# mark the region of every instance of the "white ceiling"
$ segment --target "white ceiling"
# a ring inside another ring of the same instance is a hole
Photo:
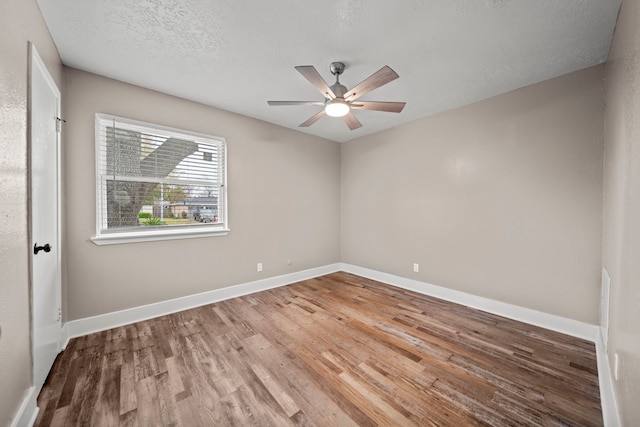
[[[327,0],[323,1],[295,0],[249,1],[229,0],[37,0],[65,65],[202,103],[336,141],[342,142],[597,64],[606,60],[621,0]],[[343,61],[347,67],[340,81],[350,89],[386,64],[397,72],[400,78],[364,96],[361,100],[408,102],[401,114],[359,110],[354,113],[364,126],[352,132],[341,119],[325,117],[307,129],[297,126],[321,109],[317,106],[267,106],[267,100],[324,100],[321,94],[293,68],[297,65],[314,65],[330,85],[335,81],[328,68],[332,61]]]

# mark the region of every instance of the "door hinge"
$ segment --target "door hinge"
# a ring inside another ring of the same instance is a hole
[[[59,134],[61,131],[61,123],[66,123],[66,120],[63,119],[59,117],[56,117],[56,130]]]
[[[61,321],[62,317],[62,311],[60,306],[58,309],[58,316],[57,321]]]

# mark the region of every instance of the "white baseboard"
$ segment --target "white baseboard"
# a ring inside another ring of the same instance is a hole
[[[598,335],[598,326],[510,304],[422,282],[378,271],[343,263],[341,270],[378,281],[423,294],[477,309],[504,317],[563,333],[590,341],[596,342]]]
[[[11,427],[32,427],[34,424],[39,411],[37,404],[37,398],[40,390],[34,387],[30,387],[17,413],[11,424]]]
[[[321,267],[233,286],[161,302],[68,322],[62,328],[62,340],[65,348],[71,338],[89,334],[220,301],[290,284],[339,271],[343,271],[437,298],[474,308],[508,318],[559,332],[594,342],[596,346],[602,407],[605,426],[619,426],[619,420],[607,356],[598,326],[478,296],[370,269],[344,263],[337,263]],[[35,408],[35,396],[32,401]],[[20,426],[31,424],[14,424]]]
[[[508,318],[580,338],[593,342],[596,348],[598,375],[603,417],[605,427],[619,427],[620,423],[614,392],[612,378],[602,334],[599,326],[562,317],[481,297],[402,277],[365,268],[343,263],[340,270],[437,298],[467,306]]]
[[[188,296],[123,310],[71,321],[65,323],[62,329],[62,349],[66,347],[71,338],[77,337],[153,318],[228,299],[282,286],[339,271],[341,264],[337,263],[306,270],[223,288]]]
[[[602,412],[605,427],[617,427],[621,425],[614,391],[613,378],[609,362],[607,348],[605,341],[606,337],[600,334],[595,343],[596,345],[599,384]]]

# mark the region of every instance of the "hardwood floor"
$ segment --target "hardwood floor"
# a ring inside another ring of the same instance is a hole
[[[595,349],[592,343],[344,273],[334,274],[74,339],[56,361],[38,400],[40,410],[36,426],[244,426],[351,426],[355,425],[498,426],[530,425],[553,426],[602,426]]]

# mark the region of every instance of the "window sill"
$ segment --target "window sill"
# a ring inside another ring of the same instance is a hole
[[[199,238],[217,236],[225,236],[231,231],[227,228],[218,228],[212,229],[205,229],[187,230],[183,229],[179,230],[170,230],[158,232],[129,232],[106,234],[91,237],[91,241],[97,245],[104,245],[134,243],[156,241]]]

